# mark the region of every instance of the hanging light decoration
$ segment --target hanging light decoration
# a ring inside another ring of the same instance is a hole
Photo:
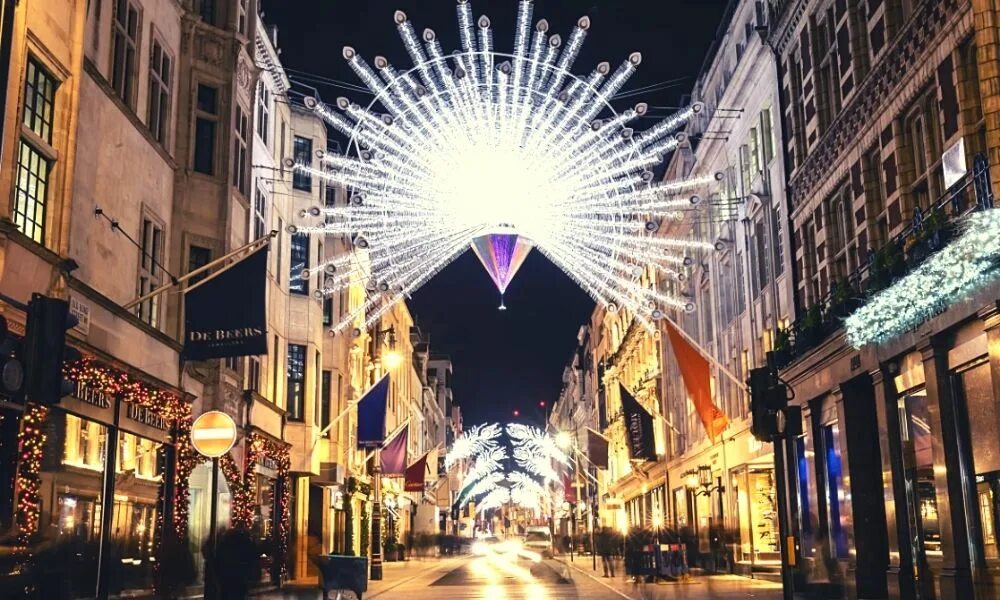
[[[657,270],[664,277],[681,277],[688,253],[713,248],[703,241],[665,237],[656,233],[663,219],[676,218],[698,202],[691,191],[720,179],[716,174],[656,184],[651,170],[686,139],[676,131],[702,109],[698,103],[640,132],[632,127],[639,117],[647,117],[648,105],[639,104],[619,112],[610,103],[643,61],[635,52],[616,67],[602,62],[585,76],[571,73],[592,22],[583,16],[564,41],[543,19],[532,27],[533,1],[520,0],[512,54],[495,52],[489,17],[474,18],[469,0],[457,0],[460,48],[447,55],[434,31],[427,29],[419,36],[407,14],[397,10],[394,21],[413,66],[399,69],[379,55],[370,63],[351,47],[343,48],[343,58],[376,98],[366,107],[340,97],[332,107],[310,96],[304,103],[349,140],[347,155],[319,153],[319,163],[287,161],[295,170],[352,190],[348,204],[307,210],[295,232],[352,236],[358,260],[340,258],[304,269],[301,277],[323,274],[325,283],[318,294],[333,294],[359,280],[371,291],[365,301],[332,328],[335,333],[361,322],[370,327],[397,302],[406,297],[472,246],[502,293],[532,246],[539,249],[608,311],[627,309],[650,330],[664,308],[695,309],[688,300],[667,294],[644,282],[641,274]]]

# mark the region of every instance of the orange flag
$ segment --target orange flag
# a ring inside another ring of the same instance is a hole
[[[727,426],[729,421],[725,414],[712,402],[711,389],[711,373],[708,361],[683,335],[671,321],[666,321],[669,339],[681,371],[682,379],[710,439],[714,442],[716,438]]]

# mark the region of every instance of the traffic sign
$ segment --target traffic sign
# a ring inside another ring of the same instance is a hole
[[[232,417],[221,411],[209,411],[200,415],[192,424],[191,435],[192,444],[199,453],[208,458],[218,458],[226,454],[235,444],[237,436],[237,427]]]

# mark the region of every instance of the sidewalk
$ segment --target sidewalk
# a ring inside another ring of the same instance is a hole
[[[687,598],[691,600],[705,598],[728,600],[752,597],[756,599],[779,600],[783,597],[781,584],[734,575],[697,575],[683,581],[649,583],[635,582],[625,574],[623,559],[615,559],[615,577],[604,578],[601,560],[597,558],[597,570],[592,570],[593,558],[589,555],[577,555],[571,563],[568,555],[563,555],[557,558],[564,563],[576,577],[585,577],[615,593],[617,597],[629,600],[658,600],[662,598]]]

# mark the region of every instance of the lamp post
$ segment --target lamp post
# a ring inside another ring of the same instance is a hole
[[[697,495],[709,497],[717,491],[719,495],[718,506],[718,511],[720,523],[723,517],[723,495],[725,491],[725,487],[722,483],[722,477],[717,477],[713,482],[712,470],[709,465],[699,465],[696,470],[691,470],[685,473],[686,481],[686,486]]]
[[[380,446],[376,446],[370,474],[373,479],[373,493],[371,527],[371,548],[372,556],[370,570],[370,579],[374,581],[383,579],[383,565],[381,531],[382,511],[381,467]],[[395,326],[391,326],[383,330],[376,329],[373,338],[372,356],[375,362],[388,369],[394,369],[402,363],[403,358],[396,348]],[[387,338],[388,348],[383,360],[381,349],[383,337]],[[376,380],[375,369],[372,369],[372,385]]]

